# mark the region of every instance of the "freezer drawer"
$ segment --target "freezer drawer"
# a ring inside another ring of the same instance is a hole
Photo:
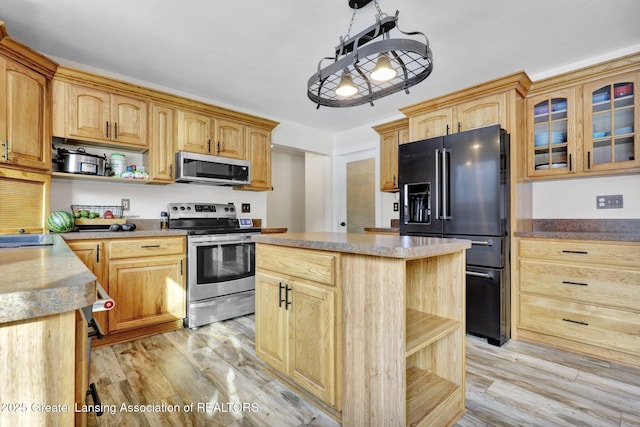
[[[504,237],[486,236],[454,235],[445,235],[444,237],[470,240],[472,243],[472,247],[466,251],[466,261],[467,265],[497,268],[504,268],[508,253],[508,239]]]
[[[505,269],[495,269],[466,266],[466,320],[467,332],[487,338],[490,344],[501,346],[509,340],[510,336],[510,293],[508,282],[505,277]]]

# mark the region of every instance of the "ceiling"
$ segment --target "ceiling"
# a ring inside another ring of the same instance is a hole
[[[346,35],[352,13],[347,0],[273,0],[269,1],[205,0],[170,1],[166,0],[0,0],[0,20],[4,21],[10,36],[43,53],[176,92],[275,120],[292,122],[331,132],[338,132],[361,126],[381,123],[399,116],[398,108],[521,70],[533,75],[620,50],[636,49],[640,44],[640,2],[636,0],[404,0],[378,0],[382,11],[392,16],[399,9],[399,27],[404,31],[421,31],[428,37],[434,56],[434,70],[429,78],[411,89],[409,95],[399,92],[376,101],[374,106],[367,105],[345,108],[316,107],[306,96],[307,80],[316,71],[319,59],[331,55],[341,36]],[[376,10],[373,2],[357,12],[351,35],[374,23]]]

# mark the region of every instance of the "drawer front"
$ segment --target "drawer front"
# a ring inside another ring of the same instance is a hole
[[[519,246],[519,256],[525,258],[537,258],[550,259],[560,261],[578,262],[625,266],[640,268],[640,244],[631,242],[603,243],[588,241],[575,241],[532,239],[521,239]]]
[[[640,311],[640,270],[629,270],[622,268],[588,267],[579,265],[563,264],[542,261],[520,260],[520,291],[558,298],[567,299],[598,305],[604,305]]]
[[[333,253],[291,248],[285,248],[268,245],[256,244],[256,268],[274,271],[280,273],[328,285],[334,285],[334,274],[337,255]]]
[[[163,237],[161,238],[118,239],[109,241],[109,259],[128,258],[133,258],[149,256],[170,255],[185,255],[185,239],[182,237],[173,237],[169,238]]]
[[[635,354],[640,354],[640,314],[620,310],[610,309],[583,304],[551,299],[528,295],[521,295],[520,302],[520,316],[519,323],[522,328],[571,340],[599,346],[605,348]]]

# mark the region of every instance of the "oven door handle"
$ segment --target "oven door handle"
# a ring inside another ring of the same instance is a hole
[[[94,312],[111,310],[115,307],[115,303],[113,299],[109,296],[105,289],[96,281],[96,288],[97,300],[93,303],[92,307],[92,311]]]

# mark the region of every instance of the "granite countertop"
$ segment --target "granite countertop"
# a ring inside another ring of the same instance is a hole
[[[530,231],[519,231],[514,233],[516,237],[529,238],[564,239],[571,240],[616,241],[636,242],[640,242],[640,220],[632,219],[534,219]]]
[[[292,247],[385,257],[409,259],[424,258],[441,255],[471,248],[471,242],[467,240],[427,237],[388,235],[364,233],[302,232],[300,233],[289,233],[273,235],[267,234],[251,236],[255,242]]]
[[[93,304],[96,298],[96,278],[74,254],[59,235],[51,235],[54,245],[47,246],[0,249],[0,317],[0,323],[16,321],[72,311]]]
[[[106,239],[132,238],[145,237],[158,237],[181,236],[186,236],[187,232],[184,230],[176,230],[144,229],[137,229],[134,231],[119,231],[115,232],[107,231],[85,231],[62,233],[60,234],[66,241],[75,240]]]

